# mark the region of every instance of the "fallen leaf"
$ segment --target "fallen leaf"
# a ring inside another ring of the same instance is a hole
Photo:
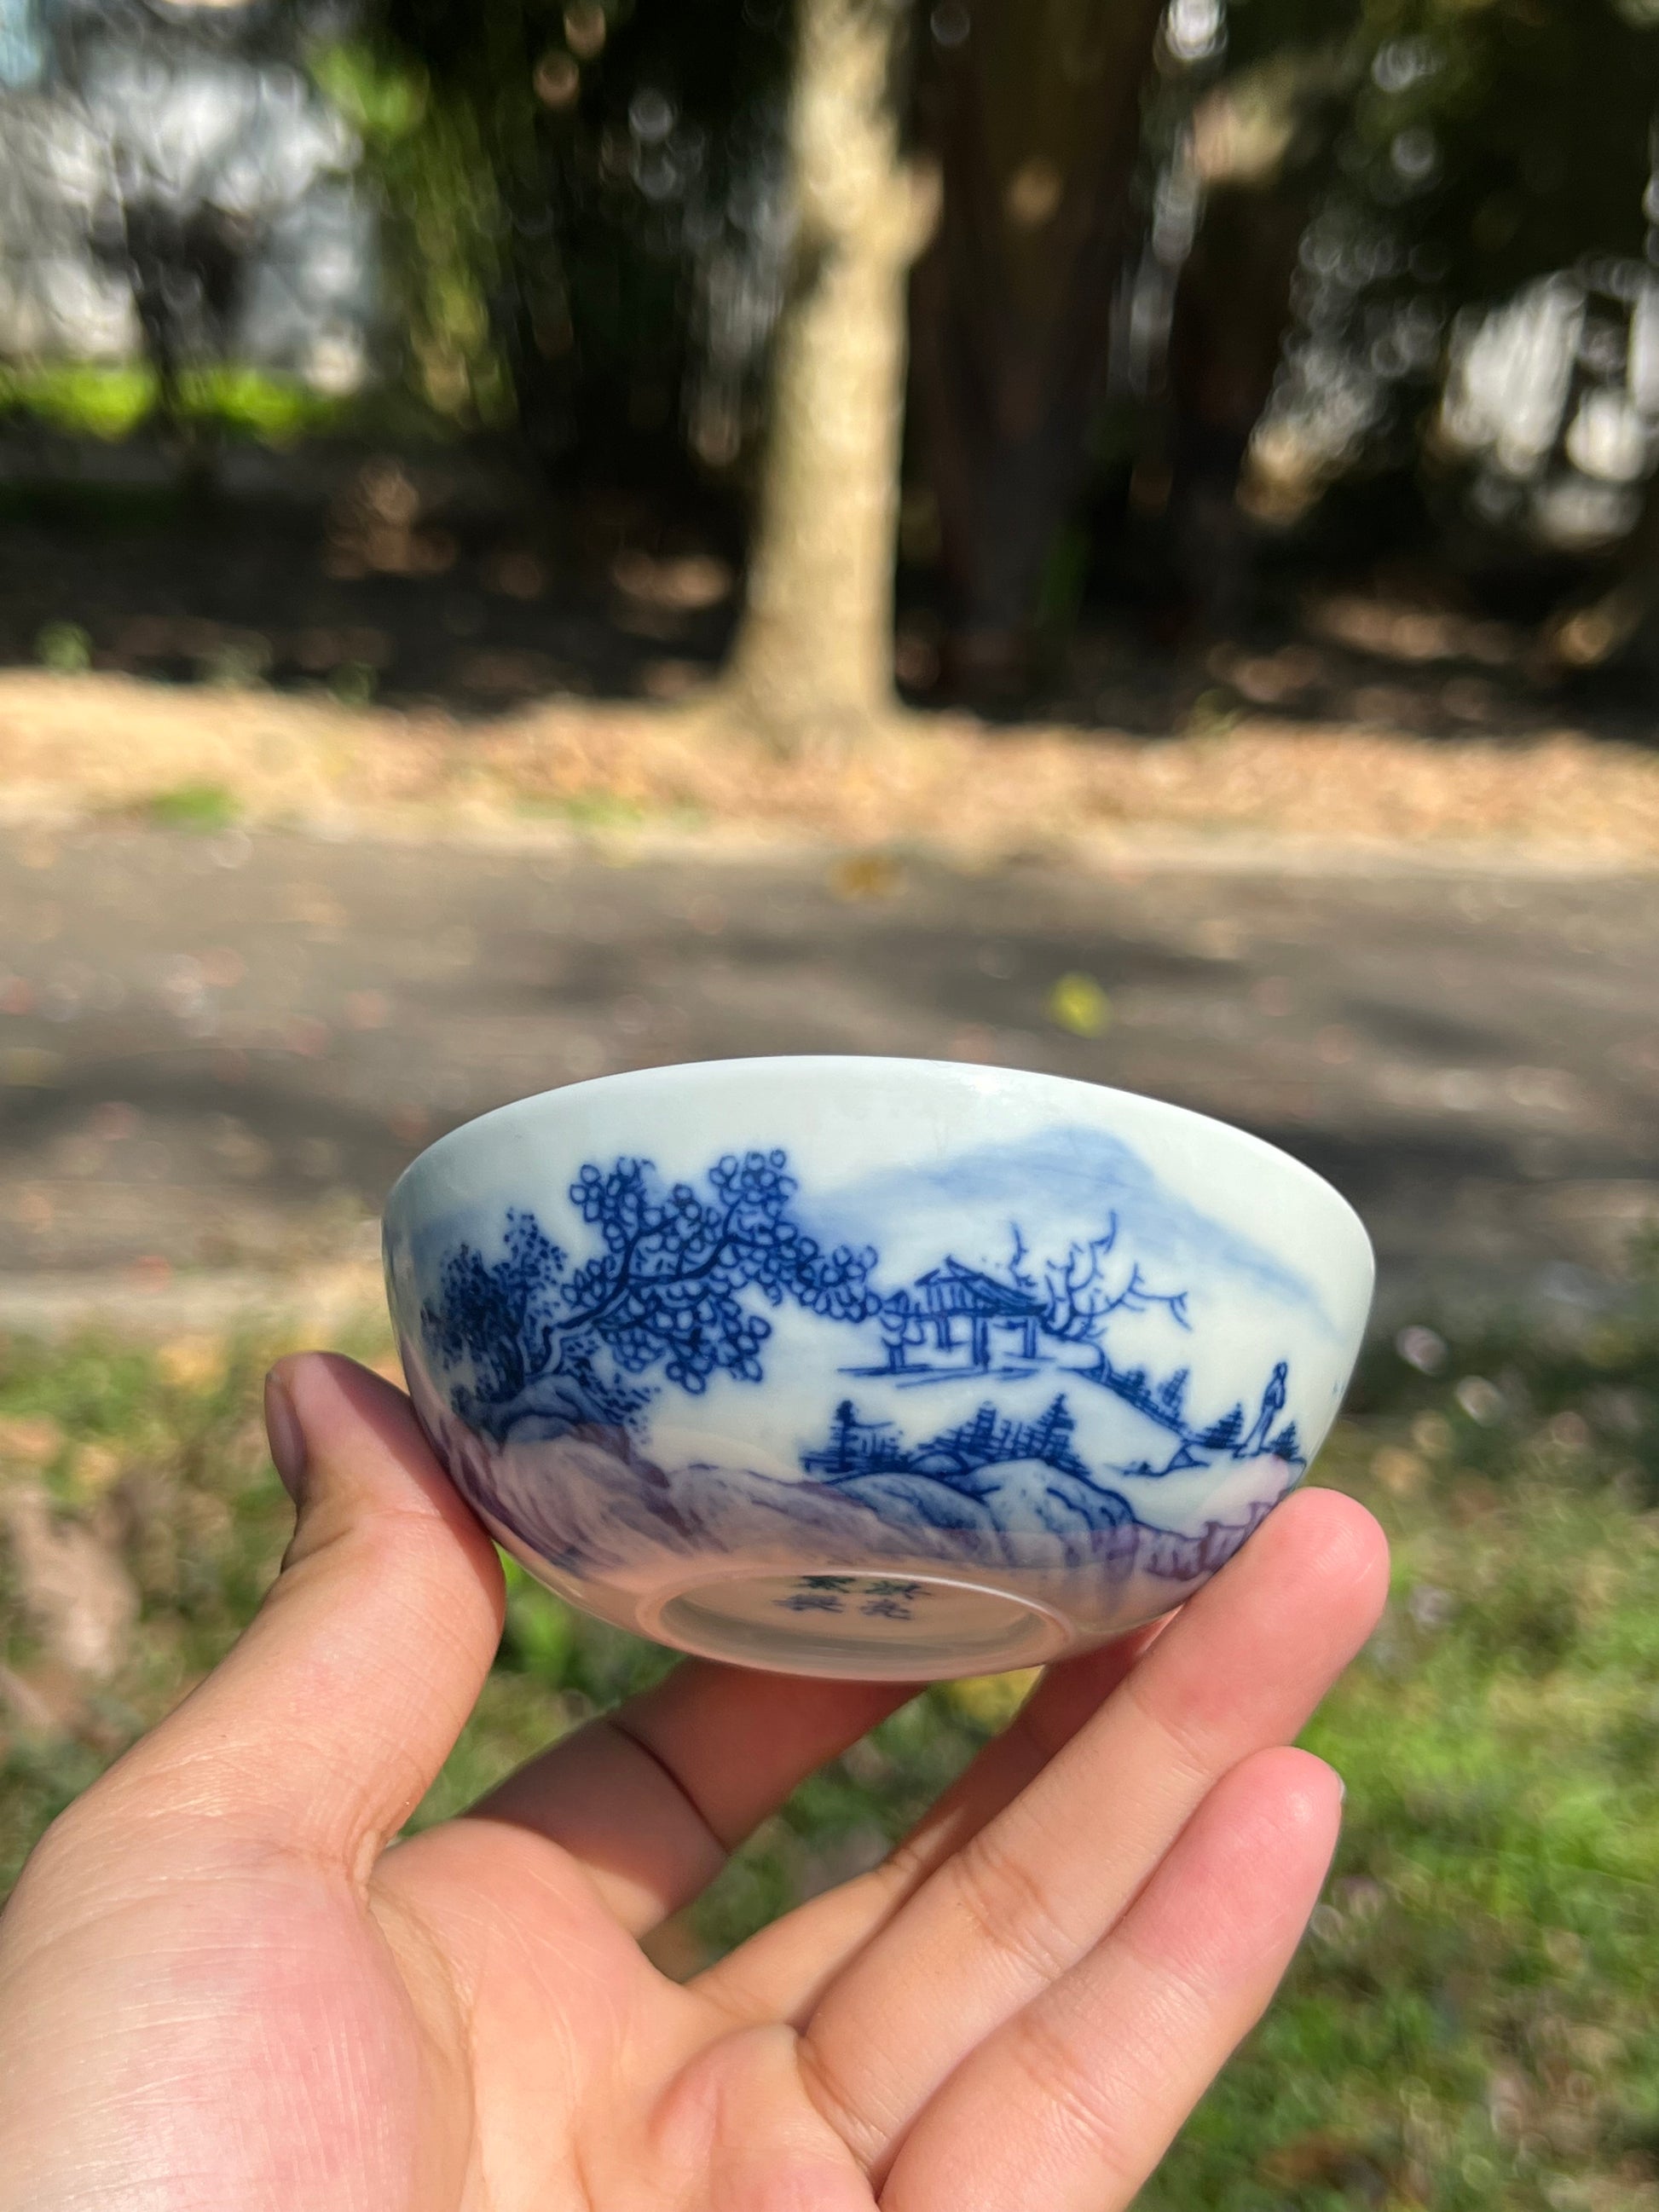
[[[879,852],[849,854],[836,862],[830,871],[830,885],[837,896],[851,901],[882,899],[892,896],[900,886],[901,871],[892,857]]]
[[[1080,973],[1071,973],[1060,977],[1049,990],[1046,1004],[1049,1018],[1058,1026],[1076,1036],[1089,1039],[1101,1037],[1109,1026],[1112,1011],[1109,997],[1096,979]]]

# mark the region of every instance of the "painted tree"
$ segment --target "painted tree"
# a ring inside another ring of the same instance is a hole
[[[1011,1254],[1004,1267],[1006,1280],[1041,1305],[1040,1328],[1048,1339],[1091,1352],[1094,1364],[1075,1370],[1142,1412],[1187,1445],[1245,1458],[1273,1454],[1299,1467],[1304,1462],[1294,1421],[1272,1433],[1285,1407],[1289,1378],[1287,1362],[1273,1365],[1253,1425],[1240,1403],[1200,1431],[1187,1406],[1193,1370],[1185,1364],[1158,1380],[1144,1363],[1124,1364],[1113,1358],[1109,1339],[1115,1318],[1162,1312],[1183,1333],[1192,1329],[1187,1292],[1157,1290],[1138,1261],[1121,1250],[1121,1223],[1114,1213],[1101,1236],[1071,1244],[1063,1258],[1040,1262],[1042,1281],[1028,1265],[1031,1251],[1017,1224],[1011,1226]],[[1170,1471],[1145,1463],[1135,1471],[1148,1475]]]
[[[1037,1295],[1037,1283],[1025,1264],[1031,1255],[1018,1222],[1010,1224],[1011,1251],[1006,1267],[1006,1276],[1012,1286],[1035,1299]]]
[[[1197,1441],[1202,1448],[1218,1451],[1232,1450],[1241,1443],[1244,1434],[1246,1418],[1243,1403],[1236,1403],[1226,1413],[1200,1436]]]
[[[849,1470],[857,1464],[856,1450],[859,1428],[854,1405],[849,1398],[839,1402],[836,1411],[828,1455],[840,1470]]]
[[[635,1419],[656,1392],[626,1378],[659,1375],[690,1395],[702,1395],[715,1375],[757,1382],[771,1323],[744,1298],[752,1292],[775,1309],[787,1300],[828,1318],[861,1322],[879,1307],[868,1279],[876,1254],[844,1246],[826,1252],[792,1216],[797,1186],[782,1151],[725,1157],[708,1170],[707,1194],[685,1182],[665,1188],[648,1161],[623,1158],[606,1170],[586,1164],[569,1190],[571,1203],[599,1235],[600,1250],[574,1267],[528,1212],[509,1211],[502,1256],[493,1261],[464,1243],[443,1261],[439,1299],[422,1314],[428,1350],[447,1370],[465,1371],[450,1393],[455,1413],[501,1441],[526,1420],[622,1426]]]
[[[1154,1291],[1138,1261],[1131,1261],[1125,1274],[1118,1252],[1121,1228],[1115,1214],[1101,1237],[1071,1244],[1063,1260],[1045,1263],[1042,1326],[1046,1334],[1060,1341],[1093,1347],[1105,1364],[1104,1340],[1112,1318],[1120,1314],[1138,1316],[1162,1308],[1183,1331],[1190,1328],[1186,1293]]]

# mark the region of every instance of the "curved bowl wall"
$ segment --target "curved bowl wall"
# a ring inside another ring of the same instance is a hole
[[[1334,1420],[1360,1341],[1373,1283],[1370,1243],[1347,1203],[1302,1165],[1238,1130],[1152,1100],[1050,1077],[929,1062],[824,1058],[710,1063],[617,1076],[520,1101],[449,1134],[414,1162],[387,1201],[384,1244],[390,1302],[417,1413],[453,1479],[503,1545],[550,1588],[607,1620],[688,1650],[799,1673],[922,1680],[1034,1663],[1102,1641],[1169,1609],[1225,1563],[1303,1474]]]

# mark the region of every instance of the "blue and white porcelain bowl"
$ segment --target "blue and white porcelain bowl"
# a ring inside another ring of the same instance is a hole
[[[1234,1553],[1303,1474],[1334,1420],[1360,1342],[1374,1279],[1370,1243],[1349,1205],[1302,1164],[1235,1128],[1151,1099],[1042,1075],[923,1061],[799,1057],[665,1067],[592,1081],[510,1104],[447,1135],[414,1162],[391,1194],[384,1231],[390,1300],[416,1407],[450,1475],[505,1548],[552,1589],[609,1621],[689,1651],[796,1673],[921,1680],[1034,1664],[1100,1643],[1178,1604]]]

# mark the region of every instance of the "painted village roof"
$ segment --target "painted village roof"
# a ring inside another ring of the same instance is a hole
[[[968,1267],[953,1258],[947,1258],[940,1267],[919,1278],[915,1285],[927,1310],[937,1313],[954,1313],[1024,1319],[1037,1316],[1042,1312],[1041,1302],[1032,1294]]]

